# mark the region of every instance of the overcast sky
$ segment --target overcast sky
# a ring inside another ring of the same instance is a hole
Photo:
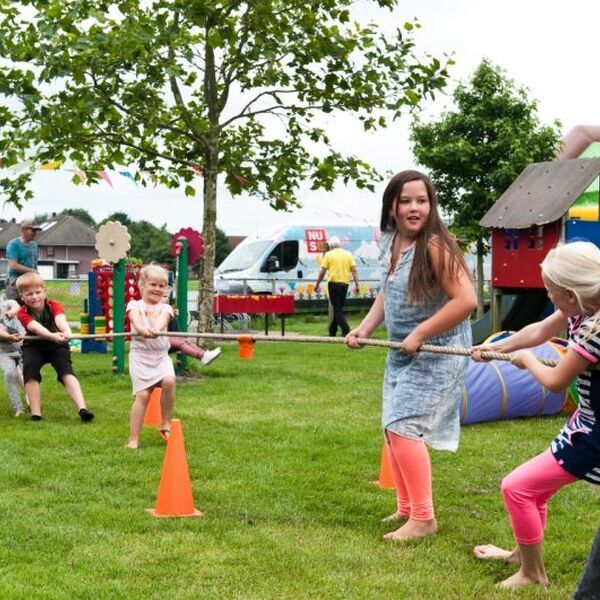
[[[383,24],[400,23],[417,16],[423,28],[415,34],[418,51],[426,51],[438,56],[445,52],[453,53],[456,64],[451,70],[452,79],[466,81],[484,56],[503,68],[516,83],[529,88],[531,97],[538,101],[540,119],[547,124],[558,118],[562,123],[563,135],[578,124],[599,125],[598,103],[600,85],[596,67],[598,53],[597,46],[600,3],[596,0],[573,0],[566,2],[555,0],[505,0],[501,2],[486,0],[403,0],[391,19],[387,11],[368,12],[369,16]],[[2,217],[20,219],[44,212],[59,211],[64,208],[84,208],[98,221],[114,211],[125,211],[135,220],[146,219],[173,232],[185,226],[202,230],[202,205],[200,180],[197,198],[186,198],[182,191],[138,186],[117,173],[109,172],[114,188],[103,182],[90,188],[70,184],[71,173],[56,171],[38,171],[34,178],[35,199],[26,205],[20,213],[8,205],[2,208]],[[340,186],[332,193],[300,191],[299,196],[304,208],[293,213],[280,213],[270,209],[267,203],[248,197],[231,198],[224,188],[219,188],[218,226],[231,235],[245,235],[259,228],[287,222],[328,225],[340,222],[378,223],[382,182],[375,193]],[[395,122],[385,131],[365,135],[357,123],[345,118],[328,123],[328,127],[338,148],[357,155],[382,170],[396,171],[415,166],[408,140],[409,118]],[[435,117],[451,106],[447,96],[424,108],[424,118]]]

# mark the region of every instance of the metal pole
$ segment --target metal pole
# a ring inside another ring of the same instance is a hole
[[[183,332],[187,332],[188,314],[187,306],[188,292],[188,241],[185,239],[180,239],[182,245],[177,262],[177,296],[178,324],[180,332],[185,336]],[[185,371],[187,360],[187,355],[180,353],[176,368],[176,373],[182,375]]]
[[[113,267],[113,330],[116,334],[125,332],[125,259],[120,259]],[[121,374],[125,373],[125,337],[118,337],[113,339],[113,372]]]

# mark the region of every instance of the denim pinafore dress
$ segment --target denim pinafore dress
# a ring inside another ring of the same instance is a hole
[[[464,356],[420,352],[413,356],[405,354],[401,350],[389,348],[387,356],[383,385],[382,425],[384,432],[388,430],[409,438],[422,440],[434,449],[457,451],[460,431],[459,410],[469,358]],[[415,305],[408,302],[408,282],[414,255],[414,247],[409,248],[403,255],[394,273],[389,275],[393,234],[384,233],[381,239],[381,271],[383,275],[381,288],[384,298],[385,321],[390,341],[401,341],[419,324],[434,314],[446,303],[448,298],[443,292],[425,304]],[[469,348],[472,342],[470,325],[468,319],[451,329],[428,339],[424,343],[436,345],[452,345]]]

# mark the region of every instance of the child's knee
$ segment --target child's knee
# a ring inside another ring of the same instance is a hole
[[[161,386],[163,389],[172,390],[176,387],[175,386],[176,381],[174,377],[168,376],[161,381]]]

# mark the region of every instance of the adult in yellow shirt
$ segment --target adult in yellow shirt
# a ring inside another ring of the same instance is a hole
[[[359,294],[359,280],[353,255],[340,247],[341,243],[337,236],[332,236],[329,241],[330,250],[324,254],[321,264],[321,269],[316,281],[315,292],[319,293],[319,287],[326,273],[328,273],[328,295],[333,311],[332,320],[329,326],[329,336],[335,337],[339,325],[344,337],[349,333],[350,328],[343,314],[343,309],[349,285],[350,275],[352,275],[355,285],[355,292]]]

